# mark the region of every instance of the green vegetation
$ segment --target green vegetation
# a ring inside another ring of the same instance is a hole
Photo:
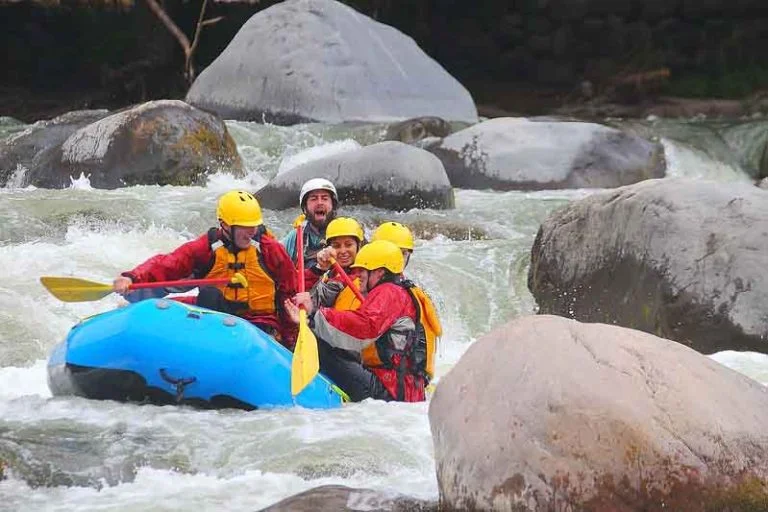
[[[708,98],[741,99],[761,89],[768,89],[768,67],[754,66],[746,69],[732,70],[721,73],[673,73],[665,89],[665,94],[675,96],[695,98]]]

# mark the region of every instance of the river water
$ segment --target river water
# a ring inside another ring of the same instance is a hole
[[[396,404],[371,401],[325,412],[296,409],[273,411],[201,411],[176,407],[139,406],[74,398],[53,398],[47,388],[45,362],[51,349],[80,318],[115,307],[119,300],[113,296],[91,303],[61,303],[47,293],[37,279],[44,275],[68,275],[106,282],[157,252],[165,252],[213,226],[216,196],[235,187],[256,190],[277,173],[306,160],[376,142],[384,131],[383,126],[344,127],[308,124],[288,128],[251,123],[227,122],[248,168],[246,178],[235,178],[223,170],[213,175],[204,187],[141,186],[108,191],[91,189],[86,176],[72,177],[72,187],[65,190],[0,188],[0,458],[8,478],[0,483],[0,510],[255,510],[302,491],[325,484],[339,484],[437,500],[437,488],[426,404]],[[539,224],[552,210],[596,191],[507,192],[457,190],[455,211],[422,210],[396,213],[367,206],[343,209],[364,222],[368,233],[382,220],[397,220],[413,226],[418,235],[417,247],[407,272],[433,296],[446,332],[438,352],[437,375],[442,377],[476,338],[511,318],[535,312],[535,303],[526,285],[529,252]],[[704,136],[700,125],[659,121],[632,121],[625,126],[660,138],[665,147],[670,175],[722,181],[747,180],[748,155],[741,159]],[[768,358],[759,354],[723,352],[712,357],[762,382],[768,382]],[[283,212],[265,211],[266,224],[279,235],[284,234],[298,210]],[[749,148],[760,127],[740,131],[742,147]],[[0,123],[0,137],[21,127]]]

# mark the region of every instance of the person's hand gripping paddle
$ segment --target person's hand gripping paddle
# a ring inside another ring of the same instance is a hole
[[[316,337],[309,327],[307,313],[303,306],[300,306],[299,317],[299,329],[297,341],[294,349],[291,372],[291,392],[293,396],[298,395],[311,381],[319,373],[319,357]],[[296,243],[298,258],[298,290],[300,294],[305,291],[304,269],[303,226],[299,225],[296,230]]]

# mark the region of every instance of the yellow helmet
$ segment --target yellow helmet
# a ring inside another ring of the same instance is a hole
[[[231,226],[239,226],[252,227],[261,225],[263,223],[262,212],[259,203],[253,195],[244,191],[237,190],[228,192],[223,195],[219,198],[217,209],[217,215],[218,219]]]
[[[357,254],[354,262],[350,267],[357,268],[363,268],[367,270],[375,270],[379,268],[384,268],[395,274],[401,274],[405,266],[403,256],[399,247],[390,241],[384,240],[378,240],[366,244]]]
[[[384,222],[375,231],[372,237],[372,241],[381,240],[387,240],[398,246],[399,248],[413,251],[414,247],[414,242],[412,233],[409,228],[402,224],[397,222]]]
[[[331,221],[326,228],[326,240],[341,236],[348,236],[356,238],[360,242],[362,242],[364,235],[363,229],[355,219],[348,217],[338,217]]]

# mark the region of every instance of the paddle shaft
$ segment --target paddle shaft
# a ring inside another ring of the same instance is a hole
[[[135,283],[130,285],[129,290],[146,289],[168,287],[174,287],[195,286],[197,287],[209,285],[219,285],[228,284],[233,280],[229,278],[217,278],[213,279],[193,279],[185,280],[163,281],[140,283]]]
[[[307,313],[304,305],[300,305],[299,316],[299,329],[291,365],[291,394],[296,397],[315,377],[319,371],[319,356],[316,337],[309,327]],[[297,226],[297,255],[298,289],[300,293],[305,291],[304,266],[303,226]]]
[[[303,226],[300,224],[296,229],[297,270],[298,272],[298,292],[301,293],[305,291],[304,266],[303,230]]]
[[[348,287],[352,290],[358,300],[362,303],[365,299],[359,289],[340,265],[335,259],[332,260],[332,264],[337,273],[342,279],[346,285]]]

